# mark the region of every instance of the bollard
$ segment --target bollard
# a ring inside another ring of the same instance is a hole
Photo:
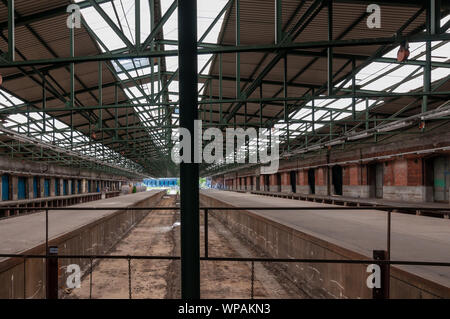
[[[378,263],[375,261],[383,260],[388,260],[388,256],[387,251],[381,250],[373,250],[373,257],[375,264],[379,265],[381,273],[380,276],[381,288],[373,288],[372,295],[373,299],[389,299],[390,274],[389,273],[389,264]]]
[[[58,246],[49,246],[47,254],[48,256],[46,262],[46,299],[58,299],[58,257],[57,259],[58,251]]]

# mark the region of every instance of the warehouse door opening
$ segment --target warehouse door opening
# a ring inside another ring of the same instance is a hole
[[[433,194],[435,202],[448,202],[449,200],[450,173],[449,170],[449,157],[440,156],[435,158],[434,159],[433,164],[434,172],[433,177],[434,181]]]
[[[270,176],[268,175],[263,175],[264,177],[264,191],[270,191]]]
[[[342,195],[343,193],[343,173],[342,166],[338,165],[336,165],[332,167],[332,178],[334,189],[334,194],[337,195]]]
[[[290,178],[291,192],[296,193],[296,187],[297,183],[296,178],[296,171],[291,171],[290,174]]]
[[[311,168],[308,171],[308,183],[310,190],[310,194],[315,194],[315,169]]]
[[[278,173],[276,175],[276,182],[277,192],[281,192],[281,188],[282,182],[281,175],[282,174]]]

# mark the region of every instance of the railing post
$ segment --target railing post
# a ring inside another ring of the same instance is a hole
[[[383,263],[377,263],[376,261],[388,260],[388,255],[387,251],[381,250],[373,250],[373,258],[375,262],[380,268],[380,282],[381,284],[379,288],[375,287],[373,288],[372,293],[373,299],[389,299],[389,287],[390,285],[389,264]]]
[[[47,252],[46,273],[46,295],[47,299],[58,299],[58,257],[57,259],[58,251],[58,246],[50,246]]]
[[[205,257],[208,258],[208,209],[204,209],[204,245]]]

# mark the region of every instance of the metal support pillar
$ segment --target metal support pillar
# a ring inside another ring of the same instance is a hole
[[[280,44],[283,39],[282,20],[282,0],[275,0],[275,44]]]
[[[75,64],[71,62],[70,67],[70,105],[71,109],[70,118],[70,130],[71,128],[70,135],[70,140],[71,150],[73,150],[73,117],[74,113],[73,110],[75,102]],[[73,28],[69,28],[70,36],[70,55],[72,58],[75,56],[74,47],[74,38],[75,34],[74,30],[74,26],[71,27]]]
[[[374,299],[389,299],[390,281],[388,267],[389,269],[389,264],[380,263],[376,263],[376,261],[383,260],[388,260],[389,258],[387,252],[383,250],[373,250],[373,258],[375,262],[380,268],[381,273],[380,274],[380,280],[381,286],[378,288],[373,288],[372,295]]]
[[[328,74],[327,79],[328,83],[327,84],[328,91],[328,95],[332,95],[333,93],[333,49],[331,46],[327,48],[327,70]],[[333,40],[333,2],[332,0],[328,0],[328,40],[331,41]]]
[[[356,68],[356,63],[355,59],[352,59],[352,95],[354,96],[356,93],[356,73],[354,73],[354,71]],[[356,101],[355,97],[352,97],[352,119],[355,120],[356,120]]]
[[[14,4],[14,0],[8,0],[8,57],[9,61],[14,62],[15,60],[15,19]]]
[[[240,46],[240,0],[235,0],[236,12],[236,37],[235,42],[236,46]],[[236,54],[236,99],[239,99],[241,95],[240,80],[240,54],[238,51]]]
[[[427,35],[434,35],[440,32],[440,0],[431,0],[427,2],[426,15],[426,31]],[[423,81],[424,79],[423,88],[423,93],[429,93],[431,89],[431,60],[432,46],[430,40],[427,40],[426,42],[425,61],[424,72]],[[426,112],[428,109],[428,96],[424,95],[422,102],[422,112]]]
[[[180,126],[187,129],[191,135],[191,163],[180,163],[180,190],[181,234],[181,293],[183,299],[200,299],[200,249],[199,226],[199,165],[193,161],[195,152],[194,145],[194,121],[198,118],[197,55],[197,5],[196,0],[178,0],[179,74]]]
[[[46,299],[58,299],[58,258],[56,257],[58,254],[58,247],[56,246],[49,247],[47,252],[48,256],[46,266]]]
[[[135,43],[136,49],[139,49],[141,44],[141,38],[140,40],[141,34],[141,22],[140,15],[141,5],[141,1],[139,0],[135,0]]]
[[[290,135],[289,118],[289,114],[287,100],[286,101],[288,94],[288,85],[287,80],[288,82],[287,75],[288,70],[287,61],[287,53],[286,53],[283,60],[284,64],[283,65],[284,72],[283,73],[283,95],[285,99],[284,102],[284,121],[286,125],[286,135],[287,141],[286,139],[288,153],[290,150],[290,141],[289,143]]]
[[[219,100],[222,100],[223,98],[223,86],[222,88],[223,82],[223,70],[222,55],[220,52],[219,57]],[[222,107],[222,103],[219,103],[219,123],[221,124],[223,121]]]

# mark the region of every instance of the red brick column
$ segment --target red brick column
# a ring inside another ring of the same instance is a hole
[[[276,174],[271,174],[270,177],[270,182],[269,191],[273,192],[277,192],[278,191],[277,176]]]
[[[321,167],[316,169],[315,174],[315,191],[317,195],[327,195],[327,173],[328,167]]]
[[[297,188],[296,186],[297,193],[304,194],[309,194],[310,190],[309,191],[308,178],[308,170],[306,169],[302,169],[298,171],[297,176]]]
[[[247,179],[247,190],[253,190],[253,185],[252,181],[253,177],[252,176],[248,176]]]
[[[283,172],[281,175],[281,191],[284,192],[292,192],[292,188],[290,182],[290,173],[288,172]]]

